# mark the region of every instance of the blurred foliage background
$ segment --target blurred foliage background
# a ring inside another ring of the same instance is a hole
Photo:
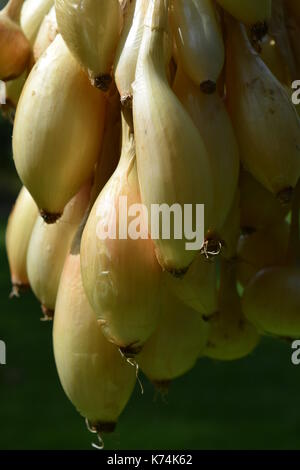
[[[246,359],[230,363],[220,363],[202,358],[192,371],[172,384],[168,397],[164,400],[155,394],[153,387],[142,376],[145,392],[143,397],[137,385],[130,402],[121,418],[116,433],[105,438],[106,449],[300,449],[300,408],[299,403],[300,381],[300,367],[291,365],[291,349],[289,344],[265,338],[254,353]],[[94,438],[86,429],[84,421],[77,413],[64,394],[57,377],[52,350],[51,324],[38,321],[41,315],[39,304],[29,292],[20,299],[9,300],[10,286],[9,274],[5,250],[5,226],[9,211],[20,187],[20,183],[15,173],[11,155],[12,125],[0,116],[0,337],[7,345],[7,365],[0,367],[0,449],[90,449]],[[0,0],[1,7],[6,1]]]

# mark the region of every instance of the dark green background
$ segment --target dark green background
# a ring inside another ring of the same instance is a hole
[[[156,396],[152,386],[142,377],[146,393],[142,396],[137,386],[129,404],[121,418],[116,433],[104,440],[108,449],[300,449],[300,369],[290,363],[291,350],[288,344],[265,339],[254,353],[246,359],[230,363],[219,363],[206,359],[200,360],[194,370],[173,383],[166,403]],[[0,449],[90,449],[94,437],[87,432],[83,419],[78,415],[64,394],[58,380],[53,359],[51,336],[51,324],[38,321],[41,315],[38,303],[29,292],[20,299],[9,300],[10,284],[4,242],[5,221],[10,207],[19,185],[14,173],[11,155],[11,126],[0,118],[0,309],[0,338],[7,344],[7,366],[0,366]]]

